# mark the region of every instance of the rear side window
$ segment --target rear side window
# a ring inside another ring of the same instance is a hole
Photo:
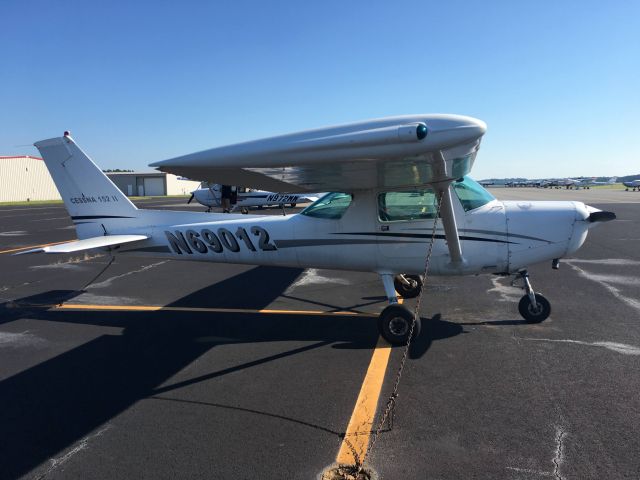
[[[386,192],[378,194],[378,212],[379,220],[383,222],[412,220],[421,219],[431,219],[435,218],[436,212],[436,197],[434,192],[430,189],[423,190],[396,192]]]

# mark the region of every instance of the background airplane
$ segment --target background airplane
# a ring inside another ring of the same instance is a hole
[[[324,193],[294,194],[272,192],[261,190],[250,189],[243,187],[237,187],[236,192],[236,203],[232,205],[232,212],[239,209],[244,213],[248,213],[248,208],[253,207],[280,206],[289,205],[293,207],[300,203],[305,203],[314,202],[326,194]],[[199,203],[207,207],[209,212],[214,207],[221,207],[221,189],[222,185],[204,181],[200,184],[199,188],[191,192],[191,196],[187,203],[189,204],[194,199]]]
[[[633,192],[637,190],[640,191],[640,179],[634,179],[636,180],[627,181],[623,182],[623,184],[626,188],[624,189],[627,191],[632,188]]]
[[[550,187],[560,188],[564,187],[567,189],[577,188],[575,189],[583,188],[588,189],[592,186],[609,185],[614,185],[617,181],[617,177],[612,177],[606,181],[596,181],[594,177],[580,177],[576,178],[557,178],[533,180],[513,181],[505,183],[505,186],[512,187],[533,187],[552,188]]]
[[[591,186],[612,185],[617,182],[617,177],[612,177],[605,181],[596,181],[595,178],[597,177],[580,177],[574,179],[568,178],[564,180],[564,185],[568,188],[576,187],[576,189],[581,187],[589,189]]]

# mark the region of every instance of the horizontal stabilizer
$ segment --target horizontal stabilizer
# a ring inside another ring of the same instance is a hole
[[[81,240],[73,241],[51,246],[33,249],[17,253],[17,255],[43,252],[46,253],[69,253],[104,247],[112,246],[149,239],[149,237],[144,235],[105,235],[107,236],[94,237]]]

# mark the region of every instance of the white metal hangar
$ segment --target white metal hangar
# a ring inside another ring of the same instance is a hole
[[[23,155],[21,156],[0,156],[0,202],[41,201],[62,199],[42,159],[34,156]],[[176,195],[188,195],[197,188],[200,182],[186,179],[170,174],[159,172],[120,172],[106,174],[127,196],[153,196]]]
[[[55,200],[61,198],[55,185],[42,159],[38,157],[28,156],[0,156],[0,202],[11,202],[45,200]]]

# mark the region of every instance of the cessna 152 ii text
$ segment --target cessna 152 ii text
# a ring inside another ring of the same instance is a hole
[[[243,187],[239,187],[236,192],[237,196],[236,203],[232,205],[231,213],[239,208],[242,213],[248,213],[248,207],[283,206],[288,204],[294,207],[299,203],[305,203],[314,202],[326,193],[314,193],[306,194],[296,193],[292,194],[288,193],[279,193],[260,190],[253,190]],[[212,207],[222,207],[222,185],[204,181],[197,189],[191,192],[191,196],[187,203],[189,204],[194,198],[199,203],[207,207],[209,212]]]
[[[137,209],[82,151],[68,134],[36,143],[75,224],[79,240],[24,252],[63,253],[98,248],[125,255],[150,256],[183,260],[336,269],[379,273],[389,304],[377,318],[381,336],[394,345],[406,343],[413,323],[416,335],[421,324],[406,307],[398,303],[396,291],[407,298],[421,294],[427,247],[433,245],[429,274],[442,275],[498,274],[519,276],[526,291],[519,304],[519,311],[530,323],[547,319],[551,304],[531,287],[526,266],[550,260],[556,266],[559,259],[576,251],[585,241],[589,228],[616,216],[578,202],[500,202],[468,176],[487,126],[482,121],[459,115],[426,114],[392,117],[313,130],[217,148],[151,164],[159,169],[180,175],[277,191],[302,192],[325,190],[331,192],[298,214],[288,216],[254,216]]]

